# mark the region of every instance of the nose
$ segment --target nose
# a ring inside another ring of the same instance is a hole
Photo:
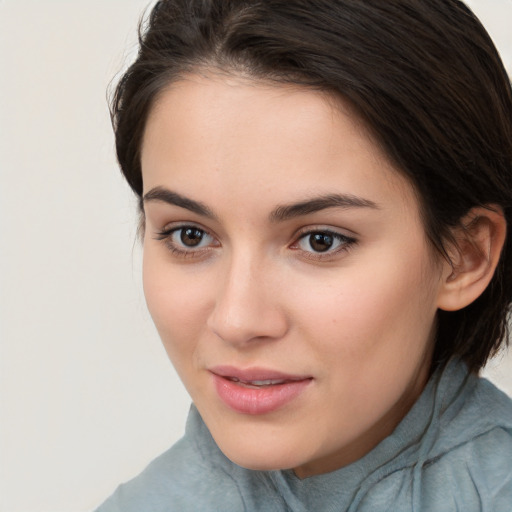
[[[208,327],[217,336],[226,342],[240,347],[248,343],[258,340],[276,340],[284,336],[288,329],[288,320],[283,305],[278,298],[281,294],[277,293],[279,285],[275,271],[271,271],[269,266],[261,262],[255,262],[246,257],[240,257],[236,261],[232,261],[225,271],[217,275],[219,285],[215,303],[207,322]]]

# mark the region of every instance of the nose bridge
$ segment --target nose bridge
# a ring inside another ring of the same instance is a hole
[[[218,275],[219,282],[218,291],[214,306],[209,319],[209,326],[217,336],[230,343],[242,344],[255,339],[263,339],[278,338],[284,335],[287,329],[286,318],[277,296],[274,284],[275,270],[271,268],[271,264],[255,251],[246,249],[232,252],[231,257],[225,261],[223,270]]]

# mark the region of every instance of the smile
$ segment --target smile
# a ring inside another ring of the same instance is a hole
[[[296,399],[308,386],[313,379],[308,376],[296,376],[286,375],[269,370],[259,369],[240,370],[230,367],[218,367],[211,370],[215,389],[220,399],[231,409],[239,413],[253,415],[266,414],[278,410]]]

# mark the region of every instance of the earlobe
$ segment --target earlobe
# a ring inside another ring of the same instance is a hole
[[[470,304],[482,294],[491,280],[497,266],[504,243],[506,234],[506,221],[501,208],[495,205],[489,205],[485,207],[475,207],[462,219],[460,227],[454,229],[454,236],[456,243],[449,252],[451,261],[444,261],[442,281],[438,297],[438,308],[447,311],[455,311],[463,308]]]

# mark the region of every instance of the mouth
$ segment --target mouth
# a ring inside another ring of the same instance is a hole
[[[288,375],[277,371],[259,368],[239,369],[232,367],[216,367],[210,370],[213,378],[216,391],[219,397],[230,409],[242,414],[257,415],[268,414],[284,407],[297,399],[314,379],[309,376]]]
[[[259,389],[284,384],[288,382],[293,382],[294,380],[275,379],[264,380],[260,380],[246,381],[239,379],[235,377],[225,377],[226,379],[239,385],[251,389]]]

